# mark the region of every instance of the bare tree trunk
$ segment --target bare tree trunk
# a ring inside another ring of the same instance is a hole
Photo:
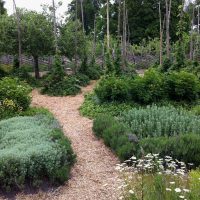
[[[81,5],[81,9],[82,21],[83,32],[84,34],[85,28],[84,19],[84,15],[83,4],[83,0],[80,0]]]
[[[198,30],[197,41],[196,48],[197,56],[199,56],[199,41],[200,27],[200,13],[199,4],[198,6]]]
[[[77,45],[77,32],[78,32],[77,27],[78,25],[77,24],[78,16],[78,12],[77,14],[78,10],[78,0],[76,0],[76,14],[75,21],[76,19],[75,26],[75,74],[77,71],[78,66],[77,55],[77,50],[78,52]]]
[[[23,66],[22,65],[22,51],[21,36],[21,31],[20,20],[19,13],[18,13],[16,4],[15,0],[13,0],[13,2],[16,14],[18,30],[18,47],[19,61],[19,67]]]
[[[128,9],[126,9],[126,17],[127,31],[127,40],[129,46],[130,40],[130,31],[129,22],[128,13]]]
[[[118,8],[118,39],[120,39],[121,33],[121,0],[118,0],[118,5],[119,3]]]
[[[170,29],[170,24],[171,8],[171,4],[172,0],[165,0],[166,4],[166,45],[167,57],[170,58],[170,32],[169,27]]]
[[[57,36],[57,31],[56,16],[56,11],[55,4],[54,0],[52,0],[53,10],[53,18],[54,32],[55,42],[55,46],[56,54],[58,51]]]
[[[109,13],[109,0],[107,0],[107,49],[109,52],[110,46],[110,29],[109,24],[110,26]]]
[[[94,24],[94,34],[93,47],[93,59],[95,59],[96,55],[96,15],[95,13]]]
[[[162,19],[161,8],[161,4],[159,1],[159,11],[160,25],[160,64],[162,67],[163,59],[162,61],[163,51],[162,47],[163,43],[163,39],[162,24]]]
[[[40,78],[39,69],[39,63],[38,56],[33,56],[34,60],[34,66],[35,74],[35,78],[38,79]]]
[[[190,60],[193,60],[193,52],[194,54],[193,45],[194,45],[193,42],[193,35],[194,21],[194,15],[195,9],[193,4],[193,7],[192,19],[191,24],[191,28],[190,43]]]
[[[126,27],[127,29],[126,22],[126,0],[124,0],[123,3],[123,32],[122,47],[122,54],[123,66],[124,70],[126,66],[126,46],[127,32]]]

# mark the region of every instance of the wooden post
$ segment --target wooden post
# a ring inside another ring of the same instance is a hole
[[[22,51],[21,36],[21,31],[20,20],[19,13],[18,13],[16,4],[15,0],[13,0],[13,3],[15,10],[17,22],[17,25],[18,29],[17,27],[18,33],[18,47],[19,61],[19,67],[23,66],[22,65]]]
[[[160,25],[160,64],[162,67],[162,61],[163,63],[162,59],[163,51],[162,46],[163,42],[163,38],[162,25],[162,19],[161,8],[161,4],[159,1],[159,11]]]
[[[109,16],[109,0],[107,0],[107,49],[109,52],[110,46],[110,28],[109,27],[110,23]]]
[[[56,15],[56,11],[55,4],[54,0],[52,0],[53,8],[53,17],[54,31],[55,42],[55,46],[56,54],[58,51],[57,36],[57,30]]]

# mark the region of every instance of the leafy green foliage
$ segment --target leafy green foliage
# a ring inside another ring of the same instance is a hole
[[[29,95],[30,91],[31,93],[31,88],[26,83],[22,82],[15,78],[9,78],[7,77],[0,80],[0,101],[4,101],[5,99],[12,100],[18,109],[25,110],[29,107],[31,99]]]
[[[98,85],[95,89],[95,92],[99,99],[103,102],[110,102],[114,101],[121,102],[127,101],[129,98],[129,86],[128,81],[122,78],[114,76],[115,75],[109,75],[111,76],[106,76],[102,78]]]
[[[44,81],[42,91],[42,93],[54,96],[60,96],[73,95],[77,94],[80,90],[80,88],[78,84],[77,85],[77,80],[73,77],[68,76],[67,78],[66,76],[63,67],[61,64],[61,61],[59,57],[56,57],[54,65],[51,72],[49,74]]]
[[[137,103],[142,105],[146,105],[154,103],[161,103],[165,101],[178,102],[190,104],[195,102],[198,98],[200,89],[200,84],[198,78],[194,75],[190,73],[184,71],[178,72],[174,72],[163,74],[154,69],[150,69],[145,73],[144,77],[137,76],[132,78],[126,76],[124,77],[122,76],[118,77],[113,75],[103,77],[96,88],[95,91],[96,94],[101,101],[102,102],[110,102],[114,101],[119,102],[128,102],[132,100]]]
[[[17,117],[6,120],[0,121],[0,136],[1,140],[0,145],[0,186],[4,189],[9,190],[14,187],[15,188],[22,189],[26,183],[28,183],[33,186],[37,186],[47,178],[53,183],[63,183],[69,177],[69,170],[73,163],[75,158],[68,139],[64,137],[63,133],[61,131],[58,123],[53,118],[42,115],[38,115],[33,117]]]
[[[120,123],[113,118],[113,117],[106,115],[100,115],[94,120],[93,125],[93,130],[95,134],[99,137],[102,137],[106,145],[110,147],[119,157],[122,161],[127,159],[131,157],[133,154],[135,150],[136,152],[137,145],[130,141],[128,137],[128,129],[123,125],[125,124]]]
[[[86,44],[85,36],[82,30],[82,26],[80,22],[78,21],[69,21],[61,28],[60,37],[58,42],[62,55],[63,55],[67,56],[71,61],[75,56],[76,53],[79,58],[84,58],[85,54]],[[77,29],[77,38],[76,35],[75,33]]]
[[[200,114],[200,105],[197,105],[193,107],[192,108],[191,110],[194,114],[199,116]]]
[[[111,126],[112,126],[112,125],[115,121],[113,117],[105,114],[102,114],[100,115],[96,118],[94,119],[93,124],[93,130],[94,132],[97,137],[102,137],[103,131]]]
[[[22,81],[25,81],[30,85],[33,87],[37,87],[40,86],[40,81],[35,79],[35,78],[30,75],[27,67],[25,66],[23,66],[19,68],[14,68],[13,73],[9,76],[18,78]]]
[[[159,107],[155,105],[151,106],[147,106],[146,108],[141,108],[137,109],[135,108],[126,113],[122,114],[121,119],[121,120],[131,128],[132,133],[137,135],[140,138],[150,137],[171,136],[175,136],[175,135],[191,133],[200,134],[200,118],[192,113],[184,110],[179,110],[171,106]]]
[[[169,74],[166,78],[165,84],[166,86],[166,91],[170,100],[181,102],[179,101],[185,101],[190,103],[196,100],[197,100],[200,87],[199,82],[196,76],[192,74],[187,72],[182,71],[180,72],[173,72]]]
[[[132,82],[131,86],[131,90],[130,92],[133,100],[141,104],[149,104],[158,102],[164,100],[166,97],[164,87],[164,76],[160,73],[155,70],[151,69],[145,73],[144,77],[139,77],[139,76],[133,81]]]
[[[84,74],[79,73],[75,75],[75,79],[77,79],[77,81],[78,85],[83,86],[87,86],[90,82],[90,80],[88,76]]]
[[[113,102],[105,103],[99,103],[99,101],[94,94],[90,94],[85,97],[85,100],[83,104],[80,109],[82,115],[85,116],[92,118],[94,118],[98,116],[100,114],[109,113],[109,115],[116,116],[120,115],[120,113],[130,110],[134,105],[129,104],[125,103],[117,103]]]
[[[168,155],[185,162],[186,163],[192,163],[196,165],[194,166],[199,166],[200,164],[200,136],[196,134],[184,134],[186,135],[182,135],[170,137],[147,138],[140,140],[140,144],[146,152],[158,153],[162,156]]]

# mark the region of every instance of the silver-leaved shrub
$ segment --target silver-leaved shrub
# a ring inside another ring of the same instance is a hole
[[[69,140],[65,138],[57,122],[51,117],[50,117],[40,115],[32,117],[17,117],[6,120],[0,121],[0,187],[7,190],[14,188],[22,189],[27,183],[33,186],[38,186],[46,179],[53,183],[63,183],[69,177],[69,170],[73,163],[75,158]]]

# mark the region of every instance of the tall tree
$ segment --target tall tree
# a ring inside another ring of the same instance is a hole
[[[161,6],[159,1],[159,11],[160,25],[160,64],[162,67],[162,63],[163,51],[163,47],[162,49],[163,45],[163,38],[162,23],[162,19]]]
[[[45,16],[36,12],[30,11],[25,11],[22,16],[23,37],[23,45],[25,53],[34,57],[35,78],[39,78],[39,58],[40,56],[51,55],[55,53],[54,38],[54,36],[52,22],[48,20]]]
[[[84,20],[84,29],[86,32],[86,34],[88,34],[93,31],[94,27],[94,22],[95,14],[97,14],[99,12],[101,3],[101,0],[79,0],[80,2],[77,6],[77,17],[79,21],[83,22],[83,18]],[[70,21],[71,20],[75,20],[76,16],[76,0],[72,0],[72,1],[69,5],[68,12]]]
[[[165,0],[166,8],[166,16],[165,14],[166,18],[166,47],[167,57],[170,58],[170,24],[171,12],[172,0]]]
[[[19,64],[19,68],[22,64],[22,44],[21,31],[20,16],[20,15],[17,8],[15,0],[13,0],[13,3],[15,10],[16,19],[17,23],[18,37],[18,52]]]
[[[110,4],[109,0],[107,0],[107,49],[109,52],[110,48],[110,24],[109,11],[109,2]]]
[[[123,31],[122,46],[122,52],[123,66],[124,70],[126,66],[126,50],[127,46],[126,48],[127,36],[127,27],[126,12],[126,0],[123,0]]]
[[[83,4],[83,0],[80,0],[81,6],[81,11],[82,21],[83,33],[85,29],[84,20],[84,13]]]
[[[5,5],[5,1],[4,0],[0,0],[0,15],[2,15],[6,13],[6,10],[4,6]]]
[[[52,8],[53,18],[53,23],[54,31],[55,45],[56,52],[58,52],[57,36],[57,30],[56,15],[56,9],[55,2],[56,1],[52,0],[52,6],[53,10]]]

